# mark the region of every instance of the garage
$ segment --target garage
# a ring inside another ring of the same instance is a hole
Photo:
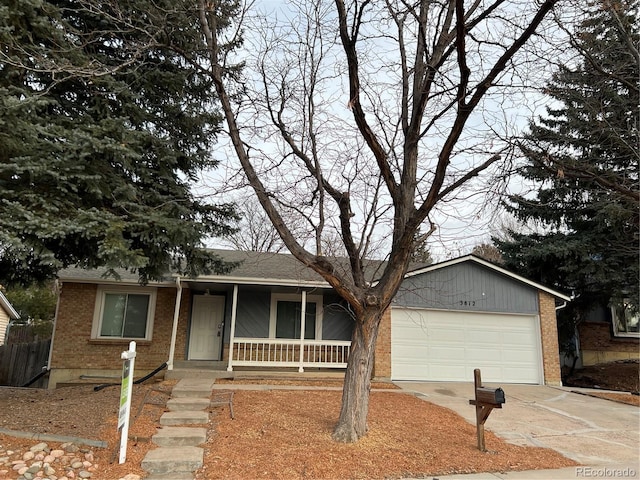
[[[408,271],[391,305],[376,346],[376,375],[394,380],[421,381],[472,382],[474,369],[480,368],[484,382],[561,385],[561,381],[556,318],[556,310],[563,307],[569,297],[477,257],[470,255]]]
[[[541,384],[543,375],[539,328],[537,315],[439,310],[414,308],[393,308],[391,314],[391,375],[393,380],[438,381],[473,381],[473,369],[481,368],[483,381],[492,382]]]

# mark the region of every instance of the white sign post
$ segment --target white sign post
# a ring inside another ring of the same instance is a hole
[[[136,354],[136,345],[135,341],[131,341],[129,345],[129,350],[121,353],[121,359],[124,360],[123,367],[118,424],[118,428],[121,436],[120,441],[119,460],[119,464],[123,464],[126,459],[126,455],[128,436],[130,411],[132,392],[134,366]]]

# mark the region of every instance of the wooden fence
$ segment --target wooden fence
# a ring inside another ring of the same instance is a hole
[[[51,339],[47,339],[26,343],[13,343],[0,346],[0,385],[21,386],[42,372],[47,363]],[[32,387],[43,387],[46,383],[46,378],[42,378],[33,384]]]

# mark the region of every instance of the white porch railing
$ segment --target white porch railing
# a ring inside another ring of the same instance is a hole
[[[298,367],[302,372],[302,368],[346,368],[351,345],[351,341],[321,340],[305,340],[302,344],[300,339],[233,338],[230,367],[237,366],[290,367]],[[299,353],[302,345],[302,357]]]

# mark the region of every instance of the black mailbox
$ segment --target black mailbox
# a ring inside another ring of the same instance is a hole
[[[496,389],[484,387],[476,388],[476,402],[480,404],[500,405],[505,403],[505,396],[504,392],[502,388],[496,388]]]

